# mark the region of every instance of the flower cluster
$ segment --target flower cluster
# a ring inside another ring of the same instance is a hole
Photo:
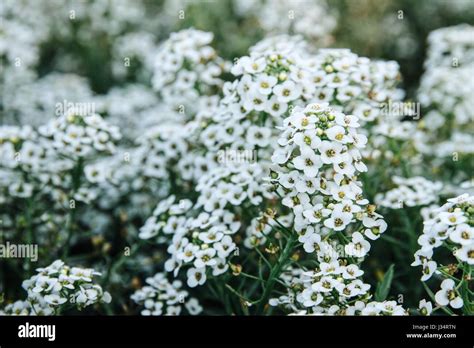
[[[118,128],[110,125],[98,114],[92,114],[84,113],[74,108],[66,110],[66,113],[44,125],[39,128],[40,135],[53,140],[53,146],[61,153],[71,158],[80,158],[87,157],[98,152],[113,153],[115,150],[115,142],[122,137]]]
[[[363,273],[358,264],[370,251],[371,245],[366,239],[376,240],[386,230],[387,224],[363,196],[361,184],[357,179],[358,173],[367,170],[361,159],[360,150],[365,146],[366,138],[357,133],[356,129],[359,125],[357,117],[340,113],[323,104],[310,104],[305,108],[295,107],[292,113],[284,122],[281,136],[278,141],[280,146],[272,156],[273,164],[270,180],[276,187],[276,192],[282,199],[282,204],[291,209],[294,216],[293,228],[298,234],[298,239],[307,253],[315,253],[318,266],[314,271],[299,270],[290,276],[288,290],[290,294],[270,301],[274,305],[281,305],[296,312],[300,306],[316,314],[404,314],[403,308],[394,302],[374,303],[366,303],[371,296],[368,292],[370,286],[359,279]],[[351,306],[355,299],[359,300],[361,305]],[[356,221],[360,222],[358,229],[352,227]]]
[[[182,266],[187,266],[187,286],[194,287],[205,284],[208,276],[217,276],[225,272],[229,268],[228,261],[237,247],[231,236],[239,230],[241,224],[232,213],[217,207],[210,213],[201,212],[198,216],[187,216],[193,205],[190,200],[186,199],[175,202],[175,196],[170,196],[169,198],[160,202],[153,213],[140,230],[139,238],[146,239],[156,238],[158,243],[165,243],[169,245],[167,251],[171,255],[165,264],[166,271],[173,272],[177,275]]]
[[[6,89],[3,100],[5,109],[7,110],[10,118],[14,118],[22,124],[27,124],[33,126],[38,126],[42,124],[52,116],[62,114],[69,104],[85,104],[92,99],[92,93],[86,79],[77,75],[73,74],[51,73],[31,84],[24,84],[13,91]]]
[[[362,161],[359,149],[363,148],[367,138],[355,131],[359,125],[357,117],[337,112],[322,104],[311,104],[304,108],[295,108],[292,114],[284,121],[285,127],[279,140],[280,148],[276,150],[272,158],[276,166],[271,177],[271,182],[277,185],[277,193],[283,198],[282,204],[290,208],[295,215],[294,229],[298,232],[313,230],[313,233],[305,233],[303,239],[315,239],[319,235],[326,235],[331,232],[344,231],[355,219],[362,222],[361,233],[352,235],[358,240],[353,243],[357,250],[363,251],[364,239],[361,234],[375,241],[386,228],[386,224],[374,210],[374,206],[368,205],[368,201],[363,198],[361,184],[357,179],[358,173],[366,171],[366,167]],[[314,229],[311,225],[318,225]]]
[[[363,282],[360,278],[364,273],[356,264],[342,265],[336,260],[326,262],[321,262],[316,270],[312,271],[291,270],[282,276],[282,280],[287,284],[288,294],[270,300],[270,306],[280,306],[296,314],[313,315],[343,315],[347,316],[356,315],[387,315],[394,316],[408,314],[396,301],[368,302],[370,285]]]
[[[424,75],[421,81],[419,95],[420,101],[424,107],[430,107],[430,111],[426,116],[425,120],[427,129],[433,131],[446,126],[450,127],[449,122],[455,121],[455,125],[468,125],[474,121],[474,114],[472,110],[472,101],[470,97],[472,95],[474,88],[470,82],[469,78],[474,72],[474,67],[463,67],[465,68],[445,67],[447,68],[439,67],[429,71]],[[449,120],[450,116],[455,117],[455,120]]]
[[[347,49],[320,49],[318,53],[310,58],[308,64],[314,73],[312,83],[316,91],[316,101],[336,106],[340,105],[343,112],[353,114],[364,122],[373,121],[382,114],[381,107],[390,100],[400,100],[403,96],[403,92],[397,87],[400,77],[398,64],[392,61],[388,62],[371,61],[367,58],[358,56]]]
[[[152,89],[139,84],[130,84],[123,87],[118,87],[112,88],[106,95],[94,97],[94,101],[97,106],[95,111],[104,116],[108,123],[118,127],[122,130],[127,129],[122,136],[127,140],[134,142],[142,136],[145,130],[152,126],[156,125],[156,123],[169,118],[179,120],[179,115],[174,111],[164,105],[160,105],[158,98]],[[129,116],[134,114],[134,118]]]
[[[233,82],[226,82],[223,89],[224,96],[215,110],[200,118],[201,127],[197,132],[198,140],[209,153],[213,153],[217,159],[218,165],[209,171],[207,175],[201,178],[196,188],[200,193],[206,212],[217,201],[222,208],[228,203],[237,206],[244,202],[248,202],[252,205],[257,205],[271,196],[262,184],[271,163],[270,159],[276,144],[278,133],[275,127],[279,125],[283,116],[288,114],[293,106],[313,97],[309,72],[304,65],[299,52],[290,52],[280,45],[277,49],[281,49],[289,55],[285,55],[272,50],[263,52],[250,50],[250,56],[244,56],[237,60],[231,71],[238,78]]]
[[[100,273],[88,268],[70,267],[60,260],[57,260],[50,265],[44,268],[37,268],[37,274],[28,279],[23,282],[22,287],[27,291],[28,295],[26,301],[18,301],[13,304],[6,307],[4,312],[15,314],[24,314],[49,315],[64,311],[72,307],[82,309],[97,303],[108,303],[112,300],[110,294],[102,289],[100,285],[94,283],[95,277],[100,276]]]
[[[165,273],[158,273],[151,277],[147,278],[146,281],[147,285],[136,291],[131,297],[132,300],[145,308],[141,312],[142,315],[151,315],[155,316],[164,315],[180,315],[183,311],[183,306],[189,315],[196,315],[203,311],[197,299],[190,297],[188,292],[182,289],[182,282],[178,280],[174,280],[173,282],[168,281]]]
[[[435,299],[438,306],[450,306],[456,309],[463,307],[464,301],[461,293],[468,297],[468,292],[465,288],[470,280],[470,268],[474,263],[474,196],[464,195],[449,199],[447,203],[440,207],[431,211],[432,217],[424,222],[423,234],[419,237],[418,242],[420,248],[415,254],[415,260],[411,266],[422,266],[423,270],[421,280],[426,281],[435,274],[439,277],[445,278],[441,285],[441,290],[436,293]],[[453,264],[439,265],[434,259],[435,251],[443,252],[439,249],[447,249],[455,258],[457,262]]]
[[[154,60],[154,66],[152,83],[154,89],[159,92],[165,103],[179,109],[189,109],[186,114],[191,115],[196,112],[197,103],[202,96],[209,96],[215,93],[217,88],[221,86],[223,82],[221,76],[228,68],[228,64],[220,57],[210,45],[214,34],[193,29],[187,29],[173,34],[159,48]]]
[[[472,37],[474,27],[466,25],[458,26],[440,29],[432,32],[428,38],[429,48],[428,56],[425,62],[426,71],[422,77],[418,93],[418,97],[425,110],[426,115],[423,119],[421,125],[425,131],[423,139],[419,142],[418,150],[429,157],[444,159],[455,156],[455,160],[466,158],[470,161],[474,152],[472,132],[473,132],[474,117],[472,97],[474,90],[470,77],[474,72],[474,66],[472,62],[474,55],[474,41]]]
[[[439,193],[443,186],[441,182],[433,182],[419,176],[418,177],[404,178],[395,176],[391,179],[397,187],[388,191],[383,194],[378,194],[375,199],[376,203],[382,206],[394,209],[401,209],[405,206],[411,207],[427,205],[438,201]]]
[[[216,167],[207,174],[202,177],[197,184],[196,189],[200,194],[195,208],[201,208],[205,211],[211,213],[216,209],[224,209],[230,206],[238,207],[245,201],[254,206],[258,206],[262,203],[264,199],[270,199],[275,196],[270,192],[267,187],[259,185],[259,183],[266,174],[261,167],[255,164],[243,165],[237,168]]]
[[[245,7],[237,0],[235,5],[241,14],[252,15],[256,15],[261,26],[268,34],[299,34],[312,41],[318,41],[324,44],[328,44],[331,40],[330,33],[335,29],[336,21],[334,14],[329,11],[327,7],[327,3],[323,0],[297,1],[289,2],[282,0],[273,1],[267,0],[253,0],[251,1],[245,1]]]
[[[46,316],[54,314],[54,309],[48,305],[48,303],[40,296],[34,296],[34,300],[31,302],[28,300],[19,300],[12,303],[8,304],[2,309],[0,309],[0,315],[5,315],[20,316],[31,315]]]
[[[431,32],[428,37],[428,44],[429,46],[425,63],[425,68],[428,70],[434,69],[442,66],[446,67],[453,66],[462,66],[473,63],[474,57],[474,27],[466,24],[460,24],[460,25],[438,29]]]
[[[52,193],[56,190],[50,182],[54,182],[58,187],[65,182],[59,174],[73,167],[73,163],[69,160],[58,157],[51,141],[42,137],[31,127],[27,125],[22,127],[14,126],[0,126],[0,150],[2,153],[0,160],[0,168],[2,171],[2,188],[0,188],[0,193],[4,189],[8,190],[9,195],[14,197],[25,198],[32,197],[35,186],[42,187],[44,192]]]

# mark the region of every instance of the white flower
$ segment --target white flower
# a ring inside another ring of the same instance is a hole
[[[311,253],[318,249],[319,249],[319,244],[321,241],[321,237],[319,234],[313,233],[306,238],[303,245],[304,250],[308,253]]]
[[[455,289],[455,282],[451,279],[445,279],[441,284],[441,289],[435,295],[436,303],[442,306],[446,306],[449,304],[453,308],[457,309],[463,307],[463,301]]]
[[[321,204],[316,204],[312,206],[311,207],[311,208],[304,211],[303,214],[307,220],[311,223],[318,223],[321,221],[325,214],[323,211],[324,206]]]
[[[299,98],[301,95],[301,89],[298,85],[291,81],[285,81],[284,83],[276,85],[273,89],[273,93],[277,96],[277,100],[282,103],[287,103],[294,100]]]
[[[65,298],[61,297],[57,294],[50,294],[45,296],[44,295],[44,300],[49,304],[54,306],[58,306],[65,303],[68,300]]]
[[[277,84],[277,78],[273,76],[267,75],[260,75],[257,80],[258,88],[258,90],[261,94],[268,95],[272,92],[272,88]]]
[[[339,143],[336,142],[322,141],[321,144],[318,149],[321,154],[321,159],[323,163],[328,164],[337,164],[343,161],[344,161],[344,159],[341,155],[341,153],[343,149],[343,145]]]
[[[362,234],[358,232],[355,232],[352,236],[352,242],[345,246],[345,250],[346,254],[351,255],[349,256],[363,257],[368,253],[371,247],[369,242],[368,242],[364,239]]]
[[[414,257],[415,257],[415,261],[410,265],[415,266],[421,265],[426,261],[431,259],[433,255],[433,249],[424,250],[420,249],[421,250],[416,251]]]
[[[328,138],[331,140],[345,144],[352,141],[351,137],[346,134],[346,130],[343,126],[336,125],[327,129],[325,132]]]
[[[316,290],[311,288],[309,289],[305,289],[302,293],[301,295],[303,304],[305,307],[311,307],[316,306],[323,301],[323,296]]]
[[[355,279],[363,275],[364,271],[360,270],[358,266],[353,264],[351,264],[343,268],[343,272],[342,275],[344,279]]]
[[[293,161],[295,168],[303,171],[306,176],[310,178],[316,177],[317,174],[322,165],[321,159],[313,150],[304,148],[300,156],[296,157]]]
[[[434,261],[427,261],[423,262],[423,271],[422,269],[423,274],[421,278],[421,281],[425,281],[431,278],[431,277],[436,270],[437,268],[437,263]]]
[[[203,269],[207,266],[212,266],[216,264],[216,259],[215,261],[214,257],[216,254],[216,250],[212,248],[207,249],[196,252],[196,259],[194,262],[194,266],[198,269]],[[194,277],[196,277],[195,274]]]
[[[345,229],[347,225],[351,222],[353,216],[351,213],[345,212],[341,209],[336,209],[332,211],[331,216],[327,219],[324,220],[324,226],[325,226],[334,230],[335,231],[341,231]]]
[[[267,108],[267,112],[274,117],[277,118],[284,114],[288,109],[288,104],[283,102],[279,101],[276,95],[272,95],[270,99],[266,102]]]
[[[427,316],[429,316],[432,312],[432,308],[433,310],[432,303],[429,301],[424,300],[426,299],[422,299],[419,303],[419,311],[422,315]]]
[[[256,145],[262,147],[266,147],[269,143],[271,139],[271,130],[264,127],[252,126],[248,129],[246,138],[249,143],[253,145]]]
[[[464,216],[463,212],[459,211],[456,211],[452,212],[441,212],[439,215],[439,219],[445,224],[450,226],[464,223],[467,221],[467,217]]]
[[[307,130],[305,131],[296,133],[293,137],[293,142],[301,148],[306,148],[304,147],[308,146],[313,149],[317,149],[321,143],[321,141],[314,131]]]
[[[455,256],[460,260],[464,262],[466,262],[470,265],[474,265],[474,242],[470,243],[472,244],[464,245],[459,249],[455,252]]]
[[[474,241],[474,228],[470,226],[467,224],[457,224],[449,233],[449,237],[452,242],[457,243],[463,245],[468,245],[473,243]]]
[[[185,306],[190,315],[196,315],[202,312],[203,308],[202,307],[199,303],[197,299],[193,298],[192,298],[187,302],[186,301]]]
[[[189,268],[187,272],[187,282],[188,286],[192,288],[205,283],[207,278],[206,279],[205,269],[203,268]]]

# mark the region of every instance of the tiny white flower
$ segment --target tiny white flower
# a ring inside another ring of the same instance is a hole
[[[189,268],[187,272],[187,282],[188,286],[192,288],[205,283],[207,278],[206,279],[205,269],[203,268]]]
[[[455,288],[455,282],[451,279],[445,279],[441,284],[441,289],[435,295],[435,299],[437,304],[444,306],[450,305],[453,308],[457,309],[462,307],[464,303],[462,299],[454,288]]]
[[[433,307],[431,302],[424,299],[422,299],[419,303],[419,312],[423,315],[425,316],[429,316],[432,312]]]

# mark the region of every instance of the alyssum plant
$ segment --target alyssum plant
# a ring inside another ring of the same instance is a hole
[[[11,44],[0,44],[0,61],[6,65],[0,83],[2,89],[0,139],[0,241],[38,246],[38,259],[2,259],[0,270],[0,314],[5,315],[134,314],[151,315],[441,315],[473,315],[472,267],[474,238],[472,164],[473,86],[471,82],[473,49],[472,27],[464,25],[438,29],[429,36],[425,71],[412,100],[406,99],[398,63],[361,57],[347,49],[320,47],[330,42],[337,16],[322,0],[299,5],[294,19],[274,22],[272,12],[286,14],[293,5],[273,1],[227,2],[240,27],[258,29],[231,61],[229,51],[214,48],[237,47],[243,33],[240,29],[208,32],[189,27],[190,13],[176,24],[168,12],[172,2],[113,1],[59,2],[54,8],[42,2],[7,0],[0,11],[4,16],[0,29]],[[401,114],[406,102],[416,106],[419,99],[422,114]],[[226,18],[226,28],[234,28],[235,18]],[[197,6],[190,1],[182,10]],[[151,15],[158,6],[160,17]]]

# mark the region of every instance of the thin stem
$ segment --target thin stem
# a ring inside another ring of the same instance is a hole
[[[263,294],[259,301],[259,304],[257,309],[257,313],[261,313],[263,314],[265,306],[266,305],[276,283],[278,278],[291,255],[296,239],[296,234],[291,234],[283,252],[281,253],[276,265],[272,268],[270,273],[269,278],[266,283],[265,289]]]

